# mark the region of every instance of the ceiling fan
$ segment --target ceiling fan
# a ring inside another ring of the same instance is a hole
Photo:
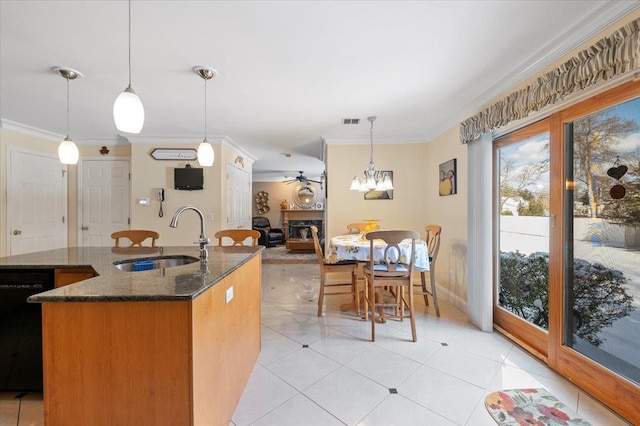
[[[288,179],[281,182],[288,184],[295,182],[305,183],[310,182],[321,184],[322,182],[317,180],[309,179],[305,176],[304,177],[303,171],[298,171],[299,175],[290,179]]]

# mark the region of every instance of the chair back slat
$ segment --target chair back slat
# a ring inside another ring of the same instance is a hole
[[[428,252],[430,263],[434,262],[437,257],[439,251],[440,243],[441,230],[441,226],[432,224],[425,226],[426,235],[425,238],[428,248]]]
[[[156,247],[156,241],[159,237],[159,233],[154,231],[146,230],[125,230],[121,231],[117,231],[111,234],[111,238],[115,240],[114,243],[114,247],[118,248],[123,247],[143,247],[143,241],[148,238],[152,239],[150,247]],[[130,242],[130,246],[120,246],[120,238],[127,238]]]
[[[419,294],[423,295],[425,306],[429,306],[428,296],[431,295],[433,299],[435,310],[438,317],[440,316],[437,294],[437,288],[435,280],[435,273],[436,261],[439,251],[442,227],[438,225],[431,224],[424,227],[426,233],[425,238],[429,259],[429,270],[419,268],[420,276],[420,283],[415,285],[415,286],[420,288]],[[426,274],[429,273],[429,278],[431,289],[430,291],[427,287],[427,283]]]
[[[314,244],[314,249],[317,259],[321,266],[322,267],[324,267],[324,256],[321,245],[320,244],[318,236],[318,230],[317,226],[313,225],[310,226],[310,227],[313,240]]]
[[[401,274],[403,275],[410,274],[414,267],[415,251],[415,240],[419,238],[419,234],[415,231],[401,230],[392,230],[388,231],[375,231],[367,233],[365,238],[370,240],[370,251],[371,255],[369,260],[371,269],[375,275]],[[373,256],[375,243],[375,239],[380,239],[386,243],[383,256],[381,260],[377,262]],[[411,239],[411,248],[410,253],[404,261],[400,249],[399,244],[406,239]],[[375,268],[375,263],[380,263],[387,265],[386,269]]]
[[[232,241],[232,246],[241,246],[245,245],[244,242],[247,238],[252,238],[252,246],[258,246],[258,240],[260,236],[260,232],[255,230],[249,229],[227,229],[216,232],[217,233],[213,236],[218,239],[218,245],[223,247],[223,238],[230,238]]]

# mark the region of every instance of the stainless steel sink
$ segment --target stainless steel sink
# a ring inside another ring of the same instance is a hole
[[[172,256],[161,256],[146,258],[142,258],[126,260],[114,262],[115,267],[122,271],[131,272],[143,271],[147,270],[168,268],[193,263],[199,261],[199,259],[195,257],[183,255],[174,255]]]

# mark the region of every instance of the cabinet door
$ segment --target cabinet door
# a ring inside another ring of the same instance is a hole
[[[94,277],[96,275],[95,271],[91,268],[70,268],[66,269],[55,269],[55,286],[56,288],[60,287],[77,282]]]

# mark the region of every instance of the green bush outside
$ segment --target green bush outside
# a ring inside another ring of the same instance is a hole
[[[574,331],[576,335],[596,346],[603,344],[603,339],[599,334],[601,330],[611,326],[614,321],[629,315],[634,310],[633,297],[627,294],[625,287],[626,279],[622,272],[608,268],[598,263],[590,263],[581,259],[575,259],[573,266],[574,275],[573,290],[573,309]],[[549,262],[548,253],[533,253],[527,256],[517,252],[500,252],[500,283],[499,302],[500,306],[548,331],[548,281]]]

